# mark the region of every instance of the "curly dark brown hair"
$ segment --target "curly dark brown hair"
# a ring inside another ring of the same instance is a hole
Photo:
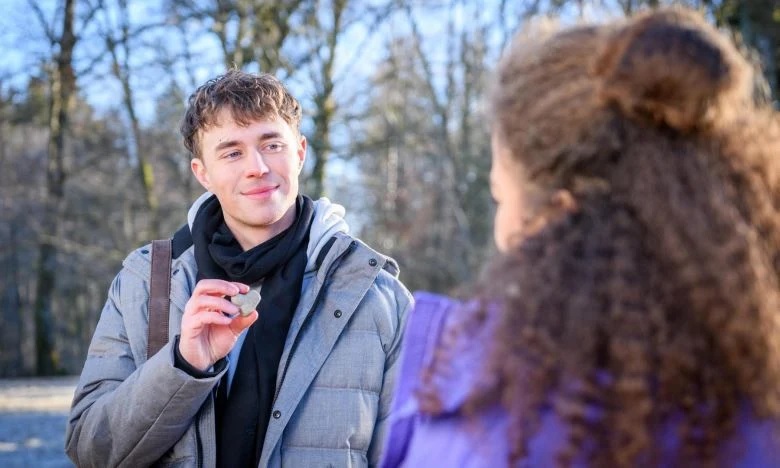
[[[727,465],[729,461],[717,458],[724,441],[733,439],[740,414],[761,418],[780,418],[780,130],[775,113],[752,99],[753,70],[728,40],[694,13],[679,8],[646,13],[621,23],[563,30],[546,37],[518,38],[499,64],[493,97],[494,131],[527,176],[525,181],[550,196],[534,211],[521,240],[488,266],[480,296],[501,304],[500,324],[481,384],[471,394],[463,411],[477,412],[489,405],[500,403],[510,416],[510,463],[523,459],[545,408],[551,408],[567,426],[567,444],[557,455],[562,466],[584,459],[594,466],[653,466],[662,457],[664,432],[678,434],[681,448],[674,454],[676,466]],[[444,345],[423,377],[422,409],[435,414],[441,409],[432,377],[446,371],[450,358]]]

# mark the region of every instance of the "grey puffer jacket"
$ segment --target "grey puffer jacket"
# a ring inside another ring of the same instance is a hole
[[[337,237],[318,269],[306,272],[301,298],[292,322],[279,366],[276,394],[259,467],[360,467],[377,465],[381,455],[398,365],[398,358],[404,323],[412,298],[397,278],[396,263],[343,232],[311,228],[323,239]],[[212,467],[216,462],[214,390],[227,368],[223,359],[214,377],[198,379],[174,367],[173,339],[179,332],[184,307],[195,285],[197,272],[192,246],[172,262],[169,343],[147,361],[146,357],[150,260],[148,245],[130,253],[113,283],[93,337],[72,406],[66,434],[66,451],[76,465],[85,467],[142,466]],[[323,208],[318,200],[314,209]]]

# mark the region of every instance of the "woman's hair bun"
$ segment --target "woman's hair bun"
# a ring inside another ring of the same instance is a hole
[[[628,22],[608,39],[596,61],[594,70],[596,77],[601,79],[600,96],[606,104],[617,105],[626,116],[659,125],[665,125],[683,132],[702,127],[732,106],[749,100],[751,91],[751,69],[729,40],[693,12],[679,9],[667,9],[641,15]]]

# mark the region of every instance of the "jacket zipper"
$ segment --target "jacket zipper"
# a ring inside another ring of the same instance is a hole
[[[357,245],[356,241],[352,240],[348,248],[335,259],[328,268],[321,287],[312,305],[304,319],[293,342],[278,385],[272,403],[272,409],[276,406],[276,402],[283,384],[290,362],[293,356],[301,335],[303,332],[304,328],[318,306],[324,294],[328,280],[333,272],[340,264],[354,249]]]

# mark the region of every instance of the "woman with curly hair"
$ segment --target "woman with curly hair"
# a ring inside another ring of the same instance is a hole
[[[499,63],[493,97],[491,189],[497,204],[495,235],[500,254],[487,268],[476,299],[461,302],[421,293],[407,328],[402,371],[395,404],[398,411],[390,433],[384,466],[709,466],[780,467],[780,129],[775,111],[753,98],[754,72],[732,43],[692,11],[669,9],[646,13],[621,22],[544,33],[538,29],[517,38]]]

